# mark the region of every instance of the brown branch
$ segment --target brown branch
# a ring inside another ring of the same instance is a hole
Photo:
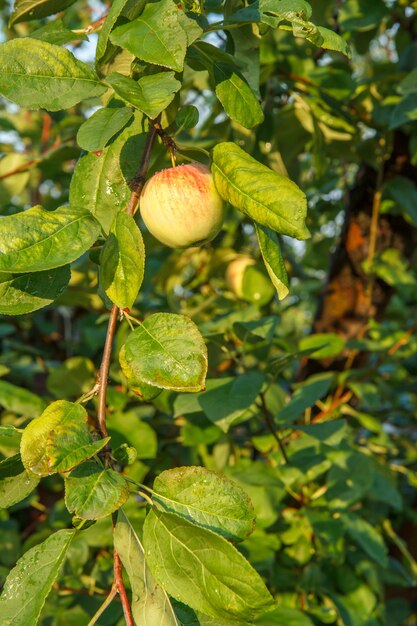
[[[31,159],[24,163],[0,175],[0,180],[5,179],[13,175],[29,170],[34,167],[35,167],[41,163],[47,158],[55,151],[63,146],[73,143],[74,139],[70,138],[64,142],[60,142],[59,140],[55,141],[54,144],[41,153],[38,157]]]
[[[113,304],[110,315],[101,365],[99,371],[97,383],[99,387],[98,412],[98,422],[100,431],[103,437],[107,437],[106,416],[106,397],[110,364],[114,337],[116,329],[119,310],[117,306]],[[154,123],[151,123],[147,139],[141,161],[136,175],[131,184],[132,194],[126,209],[127,214],[134,215],[139,199],[140,195],[145,183],[145,178],[151,155],[153,145],[157,132]]]
[[[266,404],[265,397],[263,393],[261,393],[260,396],[262,406],[262,410],[267,426],[277,443],[284,459],[287,464],[289,461],[288,457],[283,443],[278,435],[269,410]]]
[[[397,350],[408,343],[408,341],[417,329],[417,321],[410,329],[406,331],[394,345],[388,350],[387,354],[388,356],[392,356]]]
[[[100,18],[96,20],[90,24],[86,27],[81,29],[74,30],[72,31],[76,34],[90,34],[97,31],[101,29],[104,23],[107,18],[108,14],[105,14]]]
[[[146,180],[145,176],[148,169],[153,145],[155,138],[158,133],[157,127],[159,127],[160,116],[158,116],[156,120],[152,123],[150,128],[139,168],[134,178],[130,184],[132,194],[128,205],[126,211],[129,215],[134,215],[139,199],[141,193],[145,184]]]
[[[102,359],[98,375],[97,383],[99,388],[98,409],[98,424],[102,437],[107,437],[106,414],[106,398],[110,365],[114,338],[116,330],[119,311],[117,305],[113,304],[110,315],[108,325]],[[145,183],[146,173],[148,169],[153,145],[157,133],[156,122],[151,122],[144,150],[140,164],[136,175],[131,184],[132,194],[126,209],[127,214],[133,216],[135,212],[139,199]],[[116,549],[114,547],[114,585],[112,589],[116,589],[120,597],[127,626],[135,626],[129,601],[123,581],[122,570],[122,564]],[[108,448],[107,453],[111,452]],[[110,594],[109,599],[112,599]]]
[[[117,306],[113,304],[111,311],[107,329],[106,337],[101,364],[98,376],[99,391],[98,402],[98,422],[100,431],[103,438],[107,437],[106,414],[106,398],[108,382],[108,377],[112,351],[113,342],[117,324],[117,319],[119,310]]]
[[[127,626],[135,626],[134,620],[132,614],[129,599],[127,595],[126,589],[124,585],[122,574],[122,564],[119,556],[115,548],[114,550],[114,583],[117,590],[119,594],[123,609],[125,620]]]
[[[333,400],[328,408],[324,409],[319,413],[312,418],[311,423],[316,423],[320,421],[325,417],[331,414],[335,410],[342,404],[349,401],[353,395],[351,391],[348,391],[341,396],[335,396]]]
[[[50,115],[47,112],[43,113],[42,123],[41,140],[41,145],[44,146],[49,142],[50,135],[52,123],[52,119]]]

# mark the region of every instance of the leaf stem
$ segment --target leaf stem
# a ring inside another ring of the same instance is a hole
[[[99,608],[92,618],[89,622],[87,626],[93,626],[98,620],[103,613],[110,604],[117,594],[117,589],[115,584],[114,583],[109,594],[103,603]]]

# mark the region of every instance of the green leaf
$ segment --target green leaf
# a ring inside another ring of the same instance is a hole
[[[26,389],[17,386],[4,380],[0,380],[0,406],[11,412],[31,418],[36,417],[45,409],[45,403],[40,397]]]
[[[193,608],[215,618],[235,620],[252,620],[273,605],[273,600],[259,575],[236,549],[222,537],[206,529],[200,528],[177,516],[153,510],[146,516],[143,539],[147,563],[153,575],[170,595]]]
[[[175,72],[163,72],[143,77],[136,81],[119,73],[115,72],[106,77],[106,82],[111,85],[117,95],[127,102],[140,110],[152,119],[156,118],[172,101],[176,92],[181,88],[181,83],[175,79]]]
[[[21,501],[29,495],[35,489],[41,478],[30,472],[27,472],[22,464],[20,454],[18,454],[0,461],[0,508],[7,508]]]
[[[343,4],[340,8],[338,21],[341,25],[344,32],[352,30],[365,31],[378,27],[386,14],[386,6],[383,0],[372,0],[372,3],[367,0],[351,0]]]
[[[415,68],[400,82],[398,86],[398,90],[401,94],[406,95],[417,92],[417,68]]]
[[[0,219],[0,272],[20,273],[25,272],[34,272],[56,268],[67,264],[79,258],[96,240],[100,230],[99,225],[89,211],[83,209],[65,206],[59,208],[51,212],[43,210],[39,205],[26,211]]]
[[[344,339],[335,333],[316,333],[302,338],[299,343],[300,350],[312,350],[315,346],[317,349],[310,354],[309,358],[318,360],[337,356],[343,351],[346,343]]]
[[[46,599],[56,581],[71,542],[76,530],[60,530],[49,537],[42,543],[37,545],[26,552],[19,560],[7,577],[0,599],[0,613],[2,620],[2,626],[29,626],[37,624],[38,620]]]
[[[141,233],[132,216],[122,212],[117,215],[109,236],[102,251],[100,266],[100,279],[105,292],[112,302],[122,309],[131,308],[135,301],[142,283],[144,272],[145,250]]]
[[[61,19],[56,19],[35,30],[30,33],[30,37],[33,39],[39,39],[55,45],[63,45],[75,41],[84,40],[88,40],[87,35],[82,33],[76,33],[73,31],[66,28],[65,27]]]
[[[117,214],[125,208],[132,194],[127,181],[133,177],[139,165],[140,159],[146,140],[146,134],[142,132],[142,113],[136,112],[134,121],[119,135],[115,141],[98,155],[91,153],[81,157],[76,166],[70,184],[69,201],[72,206],[81,206],[91,212],[100,223],[107,235]]]
[[[112,4],[102,27],[99,33],[98,38],[96,52],[96,65],[99,65],[105,55],[108,44],[109,36],[117,20],[121,14],[125,6],[130,0],[114,0]]]
[[[149,316],[135,331],[130,334],[125,344],[124,363],[124,369],[134,377],[146,384],[177,391],[199,391],[203,389],[207,370],[207,351],[204,341],[194,323],[188,318],[182,315],[163,313],[158,313]]]
[[[57,398],[76,398],[89,391],[94,387],[96,371],[93,361],[85,357],[76,356],[70,358],[51,370],[46,383],[49,391]]]
[[[397,106],[393,109],[390,120],[389,129],[391,130],[399,127],[405,124],[413,122],[417,120],[417,93],[410,93],[410,94],[401,99]]]
[[[217,63],[214,67],[215,92],[225,111],[230,118],[236,121],[246,128],[252,128],[261,123],[264,119],[262,109],[256,97],[248,84],[234,69],[223,63]]]
[[[69,282],[71,274],[69,264],[65,266],[51,270],[20,275],[15,275],[4,273],[0,273],[0,314],[11,315],[19,315],[33,312],[50,304],[64,292]]]
[[[195,22],[186,16],[182,12],[172,0],[161,0],[151,4],[147,4],[141,16],[129,23],[118,27],[111,33],[110,38],[112,43],[126,49],[138,58],[144,61],[169,68],[175,71],[182,71],[187,47],[202,31],[197,27]]]
[[[248,496],[237,483],[222,475],[217,474],[202,467],[181,467],[162,472],[154,481],[152,499],[158,509],[164,512],[173,513],[193,523],[217,533],[230,540],[237,541],[243,539],[253,532],[255,522],[253,506]]]
[[[278,324],[278,320],[276,316],[268,316],[257,320],[245,322],[237,322],[233,324],[233,330],[237,337],[245,342],[253,343],[265,340],[270,344],[272,341]]]
[[[136,449],[138,459],[152,459],[157,457],[158,446],[156,433],[152,427],[146,422],[140,419],[140,410],[133,409],[117,413],[112,413],[108,419],[108,428],[112,443],[112,447],[118,446],[127,442]]]
[[[363,264],[366,271],[370,270],[379,278],[389,285],[397,288],[402,285],[406,285],[415,286],[416,282],[416,278],[414,274],[409,271],[409,262],[401,256],[401,252],[395,248],[387,248],[380,255],[375,257],[370,268],[366,262]]]
[[[187,130],[193,128],[198,124],[199,118],[199,111],[195,106],[191,105],[184,105],[178,112],[175,119],[175,124],[178,129],[183,129]]]
[[[119,360],[123,374],[125,377],[129,388],[144,401],[150,401],[156,398],[162,391],[162,389],[144,382],[137,378],[128,364],[127,364],[125,355],[126,351],[125,345],[123,345],[119,353]]]
[[[309,617],[297,609],[291,608],[292,607],[281,606],[267,613],[256,620],[255,621],[256,626],[313,626],[313,623]]]
[[[206,42],[197,42],[190,50],[188,54],[189,59],[196,60],[207,70],[215,85],[215,92],[225,111],[229,117],[247,128],[251,128],[263,121],[264,117],[262,110],[257,98],[234,61],[233,57],[212,45]]]
[[[256,0],[253,3],[231,15],[227,18],[226,23],[247,22],[264,22],[276,28],[281,21],[306,20],[310,18],[312,12],[311,5],[304,0]]]
[[[276,234],[268,228],[264,226],[256,224],[255,227],[261,254],[270,278],[277,292],[279,300],[283,300],[289,293],[289,283],[284,261],[281,252],[278,238]]]
[[[417,187],[415,182],[403,176],[395,176],[387,181],[384,185],[384,201],[386,197],[393,201],[395,207],[389,206],[389,213],[397,214],[399,212],[410,222],[417,228]],[[384,212],[384,202],[381,209]]]
[[[119,108],[102,108],[97,111],[87,120],[79,128],[77,135],[77,142],[80,147],[87,151],[97,151],[102,150],[113,137],[126,126],[133,116],[133,112],[127,107]]]
[[[232,142],[224,142],[217,145],[213,151],[212,171],[216,187],[221,197],[257,222],[277,232],[301,239],[307,239],[310,235],[305,224],[307,205],[305,195],[292,181],[262,165]]]
[[[20,441],[21,434],[21,430],[12,425],[9,424],[5,425],[0,425],[0,437],[8,437],[13,438],[17,437]]]
[[[341,516],[342,521],[350,535],[366,553],[372,559],[379,565],[384,568],[388,566],[388,561],[387,548],[380,533],[369,523],[353,513],[348,513]]]
[[[329,508],[335,510],[350,508],[352,504],[362,499],[372,488],[374,481],[375,471],[375,467],[373,459],[362,453],[350,450],[345,451],[341,450],[336,456],[327,477],[328,489],[326,494],[326,498],[329,503]]]
[[[168,597],[164,590],[156,583],[147,566],[145,559],[144,549],[134,530],[122,509],[118,511],[117,521],[114,531],[114,546],[118,553],[128,576],[132,590],[132,613],[136,624],[143,626],[180,626]]]
[[[81,519],[92,520],[98,519],[109,515],[118,509],[127,499],[129,495],[129,490],[125,479],[117,472],[111,469],[106,469],[93,461],[87,461],[73,470],[65,479],[65,502],[69,511]]]
[[[348,434],[348,430],[346,421],[342,419],[338,419],[327,422],[308,425],[298,427],[298,429],[315,439],[329,446],[338,446]]]
[[[9,27],[16,23],[38,19],[61,11],[73,4],[76,0],[15,0],[13,13],[11,14],[9,22]]]
[[[207,390],[198,397],[198,401],[199,405],[209,419],[226,433],[232,424],[244,415],[255,401],[261,390],[264,382],[264,377],[259,371],[253,371],[236,377],[231,377],[207,380]]]
[[[319,375],[321,376],[312,377],[296,389],[291,399],[284,408],[279,411],[276,417],[277,423],[282,424],[292,423],[302,415],[307,408],[311,408],[320,399],[327,393],[333,381],[333,374]]]
[[[24,430],[21,441],[21,450],[22,461],[26,469],[41,476],[67,471],[94,455],[108,443],[109,438],[94,441],[87,425],[87,413],[82,405],[63,400],[59,400],[48,406],[40,417],[33,420]]]
[[[43,108],[50,111],[55,111],[69,108],[83,100],[102,95],[106,89],[100,82],[97,76],[89,66],[75,58],[73,54],[66,49],[40,40],[26,37],[10,40],[0,45],[0,93],[13,102],[25,108],[34,109]]]
[[[351,54],[348,43],[338,34],[332,30],[318,25],[317,30],[313,35],[307,35],[306,39],[318,47],[339,52],[350,58]]]

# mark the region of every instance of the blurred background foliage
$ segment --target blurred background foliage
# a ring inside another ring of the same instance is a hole
[[[225,117],[208,73],[192,61],[186,65],[183,88],[162,118],[185,155],[204,161],[200,148],[209,150],[220,141],[234,141],[276,171],[291,177],[306,192],[309,202],[308,226],[313,236],[305,242],[281,241],[290,278],[290,295],[279,303],[261,264],[248,264],[238,296],[226,279],[228,265],[240,256],[260,260],[252,224],[241,214],[230,208],[224,228],[213,244],[196,249],[170,251],[144,232],[147,255],[145,280],[133,312],[141,319],[152,311],[184,312],[198,324],[209,348],[209,374],[206,392],[188,395],[163,392],[151,402],[142,402],[127,386],[117,362],[117,351],[130,329],[125,321],[119,325],[109,393],[109,430],[114,446],[127,443],[137,449],[137,458],[124,472],[149,486],[163,469],[194,464],[230,475],[249,493],[257,513],[257,529],[239,547],[265,579],[280,607],[258,624],[285,626],[411,626],[417,623],[416,467],[417,365],[416,313],[417,170],[417,3],[391,0],[313,0],[313,21],[342,35],[350,46],[352,58],[318,48],[286,31],[252,26],[209,33],[207,42],[233,55],[255,86],[258,79],[265,121],[251,131]],[[98,294],[97,254],[94,250],[74,265],[70,287],[52,307],[17,317],[0,316],[0,423],[23,427],[42,403],[58,398],[73,400],[92,389],[106,334],[107,308]],[[0,213],[9,216],[37,203],[50,211],[68,201],[70,179],[81,151],[76,139],[78,128],[100,103],[86,102],[66,112],[49,113],[25,111],[3,100],[0,104]],[[42,625],[86,625],[112,584],[111,521],[99,521],[74,541],[64,570],[44,610]],[[63,482],[58,475],[43,480],[36,492],[7,511],[0,509],[0,579],[5,575],[24,551],[71,522],[63,501]],[[107,12],[109,3],[76,1],[60,17],[66,29],[81,30]],[[30,34],[48,23],[48,19],[7,26],[10,4],[1,1],[3,39]],[[97,35],[83,35],[67,44],[83,60],[92,61]],[[242,4],[236,1],[208,0],[203,3],[212,23]],[[116,601],[100,619],[101,625],[123,624],[121,606]],[[126,508],[140,533],[145,506],[131,498]],[[182,125],[176,111],[192,105],[200,112],[198,124]],[[152,157],[151,172],[170,164],[165,149],[159,144]],[[132,176],[140,160],[140,152],[131,149],[121,166]],[[15,454],[18,444],[12,437],[0,437],[1,458]],[[123,52],[111,60],[119,70],[127,61]]]

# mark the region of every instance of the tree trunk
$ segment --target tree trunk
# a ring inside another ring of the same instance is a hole
[[[359,168],[355,182],[348,196],[344,227],[341,237],[331,261],[327,282],[318,300],[318,306],[312,328],[313,333],[335,333],[347,340],[363,336],[370,318],[381,320],[394,290],[380,279],[370,280],[363,269],[363,264],[369,257],[372,235],[372,217],[377,187],[377,172],[368,165],[364,165]],[[417,230],[400,215],[380,214],[376,224],[375,255],[381,254],[385,250],[391,248],[397,249],[403,258],[410,260],[417,241]],[[397,131],[394,135],[392,154],[385,164],[382,179],[382,183],[396,176],[401,176],[417,181],[417,168],[411,164],[407,136]],[[302,365],[299,378],[303,378],[324,369],[342,369],[349,355],[346,351],[335,358],[322,361],[306,360]],[[363,361],[364,355],[358,354],[355,358],[355,364],[359,365]]]

